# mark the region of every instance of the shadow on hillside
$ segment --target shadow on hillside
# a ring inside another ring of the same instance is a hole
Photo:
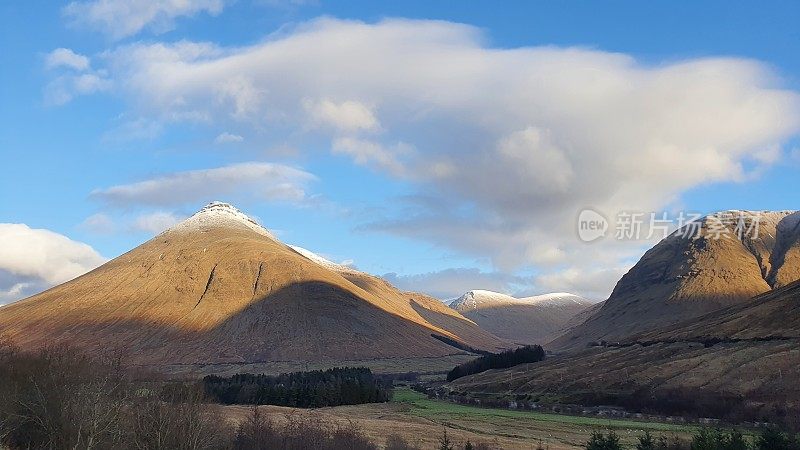
[[[454,353],[452,347],[430,335],[433,330],[375,306],[343,288],[324,281],[294,282],[260,297],[241,310],[230,311],[230,302],[223,295],[201,296],[199,300],[185,300],[183,305],[175,306],[182,312],[169,320],[159,323],[142,320],[118,320],[86,319],[91,311],[77,311],[50,325],[49,329],[17,330],[13,337],[23,348],[35,348],[57,343],[66,343],[94,352],[119,344],[133,361],[142,364],[229,364],[274,361],[323,361],[441,356]],[[452,326],[454,332],[465,331],[466,321],[448,318],[443,314],[432,312],[424,314],[434,324]],[[229,311],[228,317],[220,317],[220,311]],[[424,308],[416,306],[418,312]]]

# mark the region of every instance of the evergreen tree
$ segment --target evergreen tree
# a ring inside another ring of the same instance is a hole
[[[591,437],[586,446],[586,450],[623,450],[619,438],[614,431],[610,431],[607,435],[601,432],[593,432]]]
[[[638,437],[639,441],[636,447],[637,450],[655,450],[656,446],[655,440],[649,431],[645,431],[645,435]]]
[[[506,368],[521,364],[541,361],[545,359],[545,353],[542,347],[537,345],[520,347],[513,350],[509,350],[496,354],[487,354],[481,357],[458,366],[451,370],[447,376],[447,381],[452,381],[458,378],[469,375],[486,371],[491,369]]]
[[[439,441],[440,445],[439,446],[439,450],[454,450],[454,445],[449,438],[446,428],[443,428],[443,434],[440,438]]]
[[[696,433],[693,437],[691,445],[691,450],[718,450],[718,444],[717,435],[707,428],[703,428]]]
[[[756,441],[756,450],[791,450],[791,442],[788,436],[776,428],[770,427],[762,431],[762,432]]]
[[[723,450],[749,450],[750,446],[749,444],[742,434],[742,433],[737,430],[732,430],[728,435],[725,441]]]

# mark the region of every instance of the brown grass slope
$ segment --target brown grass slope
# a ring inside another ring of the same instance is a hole
[[[759,214],[758,234],[751,233],[741,236],[735,232],[735,225],[728,226],[729,233],[722,235],[720,239],[713,239],[711,218],[724,217],[724,212],[703,219],[701,238],[688,239],[676,233],[664,239],[645,254],[642,258],[618,283],[609,298],[595,315],[551,343],[549,347],[563,350],[581,348],[594,341],[619,341],[641,333],[676,324],[728,306],[745,303],[755,296],[784,285],[800,278],[800,212],[764,212]]]
[[[757,297],[748,304],[732,306],[669,329],[664,329],[638,336],[638,340],[607,347],[593,347],[553,357],[543,362],[499,371],[492,371],[458,380],[451,385],[454,390],[470,392],[474,395],[509,397],[526,394],[531,398],[566,403],[613,403],[634,407],[686,409],[703,413],[721,415],[746,412],[742,417],[752,418],[762,414],[773,418],[784,410],[800,415],[800,287],[800,281]]]
[[[662,341],[673,340],[737,340],[800,339],[800,281],[796,281],[786,286],[759,295],[747,303],[733,306],[710,313],[697,319],[682,323],[675,327],[669,327],[644,333],[630,338],[634,342]]]
[[[341,273],[314,262],[246,222],[222,207],[212,205],[178,226],[81,277],[0,310],[0,333],[11,334],[23,348],[34,348],[53,343],[65,342],[91,349],[123,348],[136,364],[210,364],[270,361],[325,361],[442,356],[459,351],[430,336],[434,334],[445,336],[475,348],[495,350],[506,345],[468,320],[422,296],[400,292],[383,281],[363,273]]]

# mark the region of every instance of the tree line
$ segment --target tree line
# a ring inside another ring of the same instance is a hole
[[[492,353],[483,356],[455,367],[447,375],[447,381],[449,382],[462,377],[486,371],[492,369],[498,369],[512,367],[521,364],[536,362],[541,361],[545,359],[545,352],[541,346],[537,345],[518,347],[517,349],[504,351],[496,354]]]
[[[634,448],[638,450],[800,450],[800,435],[794,435],[784,432],[777,428],[771,427],[764,429],[756,436],[751,439],[746,437],[737,430],[727,430],[703,428],[699,430],[688,440],[683,440],[679,438],[668,438],[664,436],[656,438],[648,432],[638,438],[638,442]],[[622,444],[618,435],[612,431],[607,433],[597,432],[593,433],[590,439],[585,445],[585,450],[623,450],[627,448]]]
[[[206,394],[220,403],[228,404],[270,405],[311,408],[370,403],[378,403],[390,401],[392,394],[392,383],[390,379],[378,379],[368,368],[335,368],[322,371],[297,372],[275,376],[251,374],[238,374],[230,377],[208,376],[203,379],[203,384]]]
[[[35,352],[20,351],[11,340],[0,335],[0,449],[37,449],[60,450],[89,449],[138,450],[342,450],[415,450],[419,448],[394,434],[381,438],[381,445],[367,437],[355,421],[340,426],[304,414],[290,415],[274,420],[266,416],[261,408],[254,406],[249,415],[237,423],[230,422],[220,405],[214,404],[198,383],[165,382],[152,374],[136,374],[127,367],[119,353],[90,356],[67,346],[51,346]],[[368,381],[371,375],[360,369],[343,369],[327,373],[330,378],[358,378]],[[309,375],[309,379],[325,379],[324,374]],[[480,449],[484,446],[470,444],[469,448]]]

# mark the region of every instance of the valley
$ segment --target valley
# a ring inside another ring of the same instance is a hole
[[[322,422],[335,425],[345,425],[350,421],[356,421],[360,429],[375,442],[383,442],[389,434],[398,434],[412,444],[416,444],[425,449],[436,448],[444,426],[455,442],[462,444],[468,440],[474,443],[484,442],[508,450],[533,449],[539,442],[553,450],[580,449],[594,431],[614,430],[621,436],[625,444],[631,444],[647,429],[653,434],[687,438],[697,430],[697,426],[539,413],[535,412],[480,408],[427,399],[424,395],[406,388],[396,389],[394,398],[390,403],[339,407],[308,410],[267,406],[261,407],[269,418],[278,422],[285,421],[287,416],[301,415]],[[237,406],[224,407],[224,416],[233,421],[243,420],[250,411],[247,407]]]

